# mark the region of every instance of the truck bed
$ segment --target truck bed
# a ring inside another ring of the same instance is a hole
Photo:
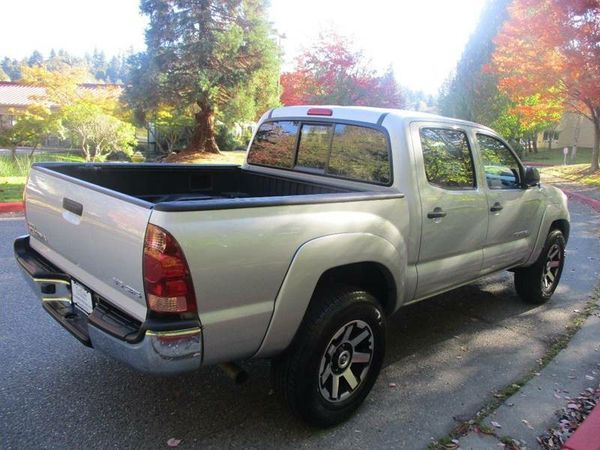
[[[222,199],[256,198],[351,192],[350,190],[326,185],[295,180],[290,178],[276,177],[245,170],[238,166],[202,165],[134,164],[117,164],[113,163],[95,164],[61,163],[43,163],[34,165],[39,169],[46,170],[81,181],[141,200],[153,205],[163,203],[176,202],[181,206],[181,202],[193,202]]]
[[[231,209],[309,205],[314,208],[319,204],[369,201],[400,197],[398,192],[370,191],[367,184],[363,190],[358,187],[339,187],[315,182],[253,172],[236,166],[145,164],[120,164],[38,163],[31,168],[26,190],[27,219],[32,249],[77,281],[104,299],[109,299],[122,311],[141,322],[147,313],[144,291],[141,256],[143,252],[146,228],[153,215],[182,242],[187,232],[178,233],[175,226],[193,218],[191,224],[200,223],[197,216],[179,216],[178,212],[220,210],[219,217]],[[204,233],[210,234],[211,215],[206,215],[206,220],[202,222]],[[269,217],[266,213],[257,217]],[[288,230],[289,224],[281,228]],[[240,216],[235,212],[231,217]]]

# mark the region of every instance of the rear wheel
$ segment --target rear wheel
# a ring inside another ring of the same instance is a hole
[[[554,292],[560,280],[565,260],[565,247],[566,245],[564,237],[560,230],[552,230],[549,234],[543,249],[537,261],[530,267],[515,270],[514,276],[516,290],[520,297],[526,302],[534,304],[541,304],[547,302]]]
[[[385,319],[380,305],[369,293],[356,289],[337,289],[331,293],[324,293],[315,298],[292,346],[285,356],[273,362],[275,389],[284,397],[292,411],[308,423],[323,427],[334,425],[345,420],[360,406],[375,382],[382,365],[385,348]]]

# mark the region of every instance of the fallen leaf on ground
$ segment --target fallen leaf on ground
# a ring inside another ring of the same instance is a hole
[[[181,439],[171,438],[167,441],[167,445],[172,448],[176,447],[180,446],[179,445],[182,441]]]
[[[389,383],[389,387],[392,388],[398,387],[397,386],[397,384],[395,383]]]
[[[594,377],[589,375],[585,375],[585,378],[588,380],[594,380]]]
[[[502,428],[502,427],[498,422],[492,421],[491,422],[492,426],[496,427],[497,428]]]
[[[528,428],[533,429],[534,429],[529,423],[526,419],[522,419],[522,421]]]

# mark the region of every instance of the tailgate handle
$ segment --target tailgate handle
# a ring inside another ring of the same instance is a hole
[[[83,206],[82,204],[70,199],[64,196],[63,201],[63,208],[68,211],[76,215],[81,216],[82,216],[83,210]]]

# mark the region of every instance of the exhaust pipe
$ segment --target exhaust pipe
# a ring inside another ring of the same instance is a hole
[[[232,380],[237,384],[241,384],[247,381],[249,377],[249,375],[245,370],[235,363],[231,362],[227,362],[219,364],[218,365],[228,377]]]

